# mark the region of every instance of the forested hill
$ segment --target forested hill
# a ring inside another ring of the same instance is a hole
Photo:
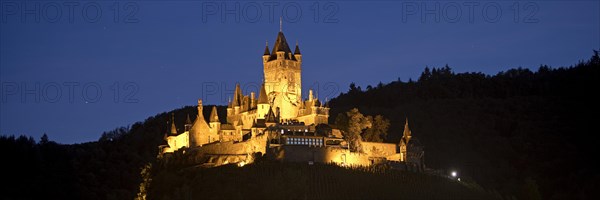
[[[408,118],[414,137],[418,138],[425,147],[426,166],[446,170],[455,169],[463,179],[471,177],[488,190],[496,189],[504,198],[513,196],[522,199],[537,199],[540,192],[544,199],[590,199],[593,191],[599,191],[598,165],[594,163],[596,145],[594,123],[598,122],[598,107],[593,96],[598,90],[600,59],[597,53],[589,60],[567,68],[540,67],[536,73],[525,69],[515,69],[492,76],[476,73],[453,73],[449,67],[424,71],[418,81],[396,82],[380,85],[363,90],[355,86],[346,94],[342,94],[329,102],[331,108],[330,119],[334,120],[337,114],[357,106],[362,113],[370,115],[382,114],[392,122],[386,141],[398,142],[403,128],[404,120]],[[188,106],[169,112],[161,113],[125,128],[120,128],[104,133],[98,141],[81,144],[63,145],[52,142],[52,134],[37,141],[30,137],[12,137],[0,136],[0,151],[6,154],[0,167],[4,187],[0,187],[0,199],[134,199],[142,181],[141,173],[144,166],[155,161],[159,144],[164,144],[163,135],[168,131],[170,114],[174,111],[177,128],[183,128],[187,113],[194,119],[197,113],[196,106]],[[211,106],[204,106],[204,116],[207,120]],[[225,107],[218,107],[219,116],[225,116]],[[336,182],[321,182],[317,183],[329,186]],[[356,183],[339,179],[348,184]],[[339,188],[353,189],[343,185]]]
[[[595,138],[599,112],[597,100],[594,96],[598,91],[600,63],[599,53],[595,50],[592,58],[569,67],[555,68],[543,65],[536,71],[521,68],[513,69],[493,75],[478,73],[454,73],[449,66],[439,68],[425,69],[417,81],[399,81],[362,88],[351,83],[349,91],[330,101],[330,122],[334,122],[336,115],[356,107],[366,115],[381,114],[392,122],[386,141],[398,143],[403,130],[404,120],[408,118],[413,135],[425,146],[425,162],[430,168],[458,170],[462,175],[472,177],[484,187],[495,188],[502,194],[525,198],[536,186],[544,199],[584,199],[599,189],[600,177],[593,160],[599,142]]]

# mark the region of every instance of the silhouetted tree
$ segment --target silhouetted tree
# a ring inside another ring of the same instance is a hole
[[[372,125],[371,127],[366,129],[364,133],[363,138],[365,141],[374,142],[382,142],[386,138],[388,129],[390,125],[390,121],[386,119],[382,116],[378,115],[373,118],[373,117],[369,116],[368,119],[372,120]]]

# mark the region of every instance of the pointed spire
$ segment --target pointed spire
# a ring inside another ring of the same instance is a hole
[[[240,97],[241,99],[241,91],[239,83],[237,83],[236,86],[234,94],[234,98],[232,103],[232,107],[239,106],[240,106],[241,101]]]
[[[269,102],[268,103],[268,98],[266,93],[265,84],[263,83],[259,94],[258,101],[257,103],[260,104],[268,104]]]
[[[296,45],[294,53],[294,55],[301,55],[300,49],[299,48],[298,41],[296,41]]]
[[[189,114],[187,114],[187,118],[184,126],[185,127],[185,131],[189,131],[192,125],[191,118],[190,120]]]
[[[210,116],[210,119],[209,119],[211,123],[214,122],[220,122],[218,117],[217,110],[216,106],[213,106]]]
[[[270,55],[270,52],[268,46],[268,41],[266,41],[266,43],[265,50],[263,55]]]
[[[282,16],[280,16],[280,30],[278,31],[282,32]]]
[[[411,130],[409,128],[408,118],[406,118],[406,119],[403,135],[403,139],[407,140],[406,141],[407,144],[408,142],[411,138]]]
[[[177,132],[174,120],[174,113],[172,113],[171,122],[171,134],[177,134]]]

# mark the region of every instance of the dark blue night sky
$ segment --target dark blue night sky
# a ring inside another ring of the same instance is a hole
[[[301,1],[132,1],[37,1],[29,2],[1,0],[0,63],[1,94],[0,135],[30,135],[37,139],[45,132],[53,140],[62,143],[77,143],[97,140],[102,132],[143,120],[158,113],[189,105],[195,105],[197,99],[203,97],[205,104],[226,104],[237,82],[242,84],[245,93],[253,92],[262,79],[262,56],[266,40],[272,46],[279,29],[279,17],[283,15],[283,31],[291,47],[298,41],[303,55],[303,89],[316,89],[321,100],[330,99],[347,90],[352,81],[363,87],[381,82],[416,80],[425,66],[441,67],[447,64],[457,72],[481,72],[490,74],[516,67],[523,67],[535,70],[543,63],[554,67],[567,66],[590,57],[593,49],[600,49],[600,3],[596,1]]]

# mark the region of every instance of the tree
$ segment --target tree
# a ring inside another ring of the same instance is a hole
[[[425,68],[418,80],[420,82],[429,80],[431,77],[431,73],[429,68],[427,67],[425,67]]]
[[[358,108],[354,108],[344,114],[339,114],[336,118],[336,126],[342,131],[343,135],[346,140],[350,145],[350,151],[361,151],[360,147],[361,135],[364,129],[370,128],[372,124],[370,119],[359,112]]]
[[[46,133],[44,133],[40,140],[39,144],[42,144],[43,145],[48,143],[49,141],[49,139]]]
[[[365,141],[374,142],[382,142],[386,138],[388,129],[390,125],[390,121],[382,116],[378,115],[374,117],[376,118],[369,117],[371,116],[368,117],[372,123],[372,127],[366,129],[364,135],[363,133],[363,137]]]

